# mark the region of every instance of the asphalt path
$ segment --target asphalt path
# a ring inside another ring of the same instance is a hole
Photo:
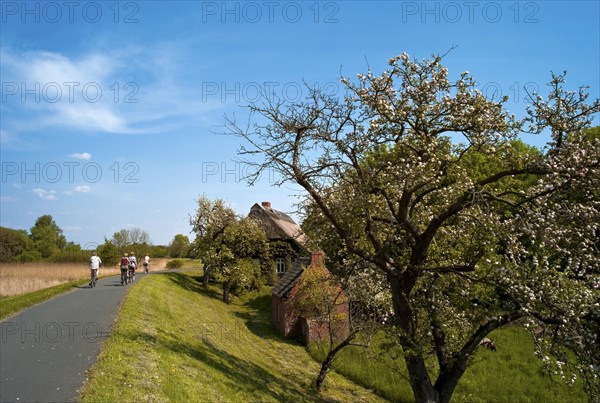
[[[86,286],[79,287],[70,292],[28,309],[0,323],[0,402],[61,402],[76,401],[78,394],[86,379],[86,371],[96,362],[102,343],[110,334],[121,304],[129,287],[134,286],[144,275],[140,270],[136,275],[136,280],[133,284],[121,286],[119,276],[101,278],[93,289]]]

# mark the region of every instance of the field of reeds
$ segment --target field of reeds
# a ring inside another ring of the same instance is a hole
[[[24,263],[20,264],[12,263],[4,263],[0,265],[0,297],[19,295],[74,281],[88,279],[90,275],[88,264],[72,263],[55,263],[37,262],[35,263]],[[120,274],[120,269],[116,266],[104,266],[100,269],[99,278]],[[150,271],[164,270],[169,259],[153,259],[151,263]]]

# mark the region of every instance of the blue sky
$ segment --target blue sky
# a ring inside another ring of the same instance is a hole
[[[544,93],[551,72],[568,71],[567,82],[571,90],[587,84],[592,98],[600,97],[600,9],[598,1],[256,1],[155,1],[37,2],[1,1],[0,67],[2,90],[0,125],[2,174],[0,226],[29,230],[38,216],[51,214],[68,239],[90,247],[123,228],[138,227],[149,232],[154,244],[168,244],[178,232],[189,235],[188,219],[200,194],[223,199],[244,215],[255,202],[271,201],[274,208],[290,212],[296,200],[294,186],[274,187],[272,178],[265,176],[252,188],[241,180],[247,168],[236,161],[240,139],[215,134],[223,123],[224,115],[243,117],[258,88],[268,88],[278,96],[290,100],[301,99],[303,81],[340,94],[339,75],[354,77],[369,67],[380,73],[389,58],[404,52],[419,59],[457,47],[443,61],[454,79],[468,69],[488,95],[510,95],[509,109],[519,118],[526,107],[523,86]],[[540,137],[524,139],[540,147],[546,139]]]

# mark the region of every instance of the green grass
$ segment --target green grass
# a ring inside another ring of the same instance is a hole
[[[167,263],[166,270],[173,269],[187,269],[198,268],[202,265],[198,259],[184,258],[171,258]]]
[[[469,367],[457,386],[452,402],[588,402],[581,380],[572,388],[568,386],[557,377],[550,377],[544,370],[540,360],[533,355],[534,347],[531,335],[516,326],[494,331],[490,336],[497,346],[498,350],[494,352],[484,348],[479,348],[473,358]],[[412,393],[407,377],[407,371],[399,348],[391,348],[384,344],[381,337],[367,350],[357,347],[346,348],[334,364],[336,371],[394,401],[412,401]],[[308,347],[312,356],[318,359],[322,353],[317,345],[312,345]],[[396,354],[396,358],[389,357]]]
[[[79,280],[47,288],[29,293],[13,296],[4,297],[0,298],[0,320],[4,319],[25,309],[45,301],[58,295],[71,291],[76,286],[84,284],[87,284],[88,280]]]
[[[185,259],[181,259],[183,262],[182,270],[183,269],[197,268],[201,267],[201,264],[199,260],[198,259],[194,259],[186,258]]]
[[[229,402],[252,401],[377,401],[382,399],[333,372],[328,378],[326,390],[317,395],[312,384],[318,372],[318,366],[301,345],[281,338],[270,327],[270,295],[268,291],[250,295],[229,305],[220,302],[220,292],[215,288],[204,289],[201,285],[200,270],[183,272],[169,272],[159,275],[145,277],[129,291],[112,334],[106,342],[98,361],[89,373],[89,381],[84,385],[79,401],[222,401]]]

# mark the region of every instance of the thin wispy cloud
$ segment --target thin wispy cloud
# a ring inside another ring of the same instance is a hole
[[[64,127],[69,129],[120,134],[139,134],[169,132],[187,119],[199,119],[200,111],[223,107],[221,103],[203,102],[202,98],[171,68],[165,69],[164,55],[158,58],[153,51],[139,48],[132,52],[102,52],[97,50],[78,57],[68,57],[63,54],[45,51],[25,52],[19,53],[6,48],[1,51],[3,63],[3,104],[21,112],[21,122],[16,114],[4,125],[16,131],[35,130],[49,126]],[[2,133],[3,142],[14,142],[15,133]],[[143,79],[134,81],[130,78],[141,70]]]
[[[57,199],[55,190],[48,190],[41,188],[36,188],[32,190],[32,191],[42,199],[47,200],[55,200]]]
[[[86,185],[81,185],[75,187],[74,191],[80,193],[88,193],[92,191],[91,187]]]
[[[68,156],[76,159],[87,160],[91,160],[92,156],[90,153],[85,152],[81,153],[73,153]]]

